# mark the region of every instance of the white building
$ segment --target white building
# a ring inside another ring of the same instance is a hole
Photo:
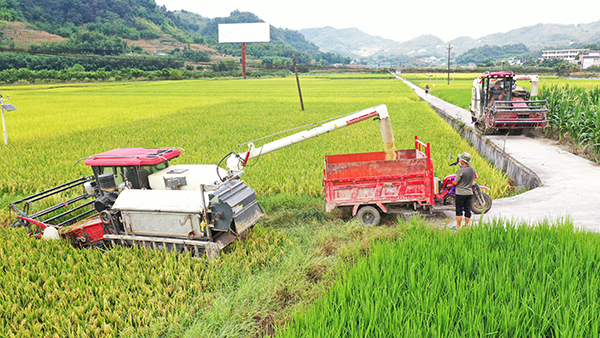
[[[543,51],[542,53],[542,57],[543,59],[554,58],[559,58],[573,63],[577,63],[578,60],[577,55],[580,53],[584,51],[584,49],[567,49],[565,50],[551,50]]]
[[[585,69],[591,66],[600,66],[600,51],[589,51],[579,56],[582,66],[582,68]]]

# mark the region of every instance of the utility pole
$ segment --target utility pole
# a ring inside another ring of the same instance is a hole
[[[450,55],[452,47],[451,46],[449,42],[447,49],[448,51],[448,86],[450,82]]]

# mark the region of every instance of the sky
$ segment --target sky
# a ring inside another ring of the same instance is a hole
[[[532,26],[540,23],[571,24],[591,23],[600,20],[600,2],[596,0],[580,0],[572,2],[554,2],[537,0],[521,1],[414,0],[394,1],[387,0],[353,1],[304,0],[300,1],[262,0],[214,0],[210,1],[186,0],[155,0],[158,5],[165,5],[169,11],[186,10],[208,18],[225,17],[235,10],[252,12],[265,21],[276,27],[295,30],[331,26],[339,29],[355,27],[368,34],[403,42],[422,35],[434,35],[446,42],[462,36],[477,38],[494,33],[502,33],[526,26]]]

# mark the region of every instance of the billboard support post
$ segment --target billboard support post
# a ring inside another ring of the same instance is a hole
[[[246,79],[246,47],[245,42],[242,42],[242,67],[243,79]]]

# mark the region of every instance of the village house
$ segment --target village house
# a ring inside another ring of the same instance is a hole
[[[578,59],[577,56],[582,52],[586,50],[582,49],[566,49],[564,50],[550,50],[542,51],[542,59],[555,58],[560,58],[560,59],[568,61],[572,63],[578,63]]]
[[[589,51],[585,52],[580,55],[580,60],[582,67],[582,69],[586,69],[591,66],[600,66],[600,51]]]

